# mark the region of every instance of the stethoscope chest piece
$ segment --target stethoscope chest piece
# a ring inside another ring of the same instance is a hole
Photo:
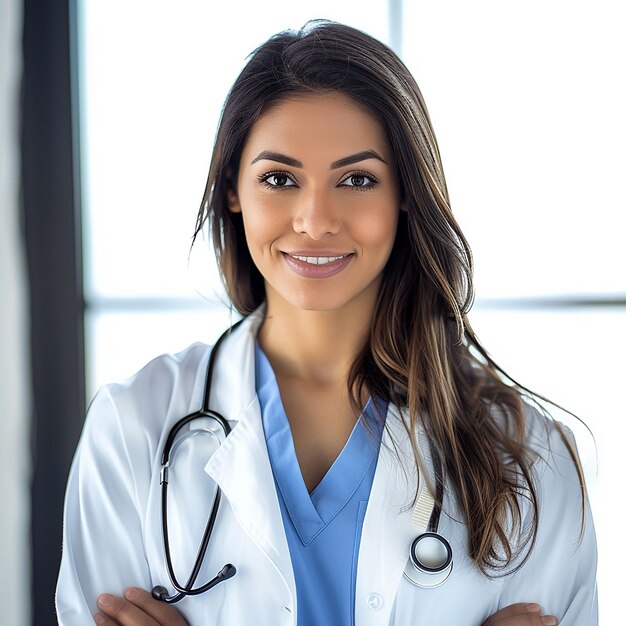
[[[413,541],[411,546],[408,560],[403,575],[413,584],[420,587],[429,588],[436,587],[444,583],[451,574],[453,566],[451,546],[445,538],[435,532],[424,532]]]

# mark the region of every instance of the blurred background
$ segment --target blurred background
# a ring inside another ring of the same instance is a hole
[[[389,0],[243,1],[215,3],[204,0],[0,0],[0,457],[3,462],[3,500],[0,518],[0,588],[5,590],[0,623],[19,626],[55,624],[53,597],[60,557],[63,491],[87,404],[100,384],[127,377],[159,353],[181,350],[193,341],[212,342],[230,319],[208,242],[200,240],[190,253],[191,237],[204,186],[221,106],[229,88],[252,50],[274,33],[320,16],[356,26],[390,45],[404,59],[424,94],[439,142],[454,211],[475,253],[476,303],[469,317],[484,345],[513,378],[578,414],[594,434],[566,413],[553,412],[574,430],[585,468],[600,549],[599,579],[601,625],[620,622],[619,565],[626,556],[619,517],[626,412],[622,398],[626,344],[625,189],[626,97],[622,75],[626,50],[624,4],[616,0],[434,1]]]

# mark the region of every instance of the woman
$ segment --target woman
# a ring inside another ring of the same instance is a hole
[[[93,612],[98,624],[299,624],[518,626],[522,624],[597,624],[595,537],[572,433],[529,404],[527,389],[503,383],[503,374],[474,336],[466,316],[472,300],[471,252],[451,212],[437,145],[422,96],[410,73],[390,49],[355,28],[314,20],[297,33],[281,32],[257,49],[227,95],[195,235],[208,221],[227,292],[244,321],[215,349],[209,406],[229,420],[232,431],[217,450],[205,448],[207,437],[186,436],[171,468],[167,515],[172,567],[179,581],[192,570],[216,484],[223,494],[206,555],[188,586],[199,586],[221,570],[225,579],[202,595],[184,597],[175,608],[150,596],[152,586],[169,584],[161,533],[161,459],[172,426],[201,406],[210,349],[198,343],[179,354],[158,357],[128,381],[102,388],[91,405],[69,479],[66,501],[64,551],[57,591],[57,607],[61,624],[84,624]],[[421,556],[410,552],[427,529],[445,538],[429,536],[444,556],[439,575],[412,562]],[[156,597],[170,598],[171,587],[154,591]]]

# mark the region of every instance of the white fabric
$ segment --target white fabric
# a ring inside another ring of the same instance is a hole
[[[579,489],[573,466],[553,427],[531,408],[528,417],[538,448],[549,441],[553,451],[544,450],[534,465],[541,477],[539,541],[527,565],[518,574],[493,581],[481,574],[467,558],[465,529],[447,493],[439,529],[453,547],[455,567],[450,579],[438,589],[418,589],[402,576],[415,530],[411,505],[418,472],[398,413],[389,412],[363,527],[356,585],[355,626],[478,626],[500,607],[513,603],[535,601],[559,617],[561,626],[592,626],[597,623],[595,583],[596,543],[590,514],[581,546],[577,547],[580,513]],[[160,455],[169,429],[177,420],[200,407],[209,347],[196,343],[180,354],[158,357],[128,381],[102,388],[92,403],[71,472],[66,497],[63,556],[57,590],[57,611],[61,626],[84,626],[96,610],[95,599],[103,591],[120,594],[126,586],[169,585],[162,555],[159,471]],[[227,562],[235,565],[238,574],[200,597],[184,599],[178,606],[192,625],[294,625],[297,612],[293,572],[263,431],[254,378],[254,339],[263,314],[257,311],[223,343],[216,361],[211,407],[230,419],[234,431],[216,451],[200,451],[202,437],[192,437],[181,449],[185,480],[170,489],[170,540],[175,569],[180,579],[187,579],[212,500],[215,481],[223,491],[220,511],[198,584],[211,579]],[[390,435],[397,444],[403,465],[398,464]]]

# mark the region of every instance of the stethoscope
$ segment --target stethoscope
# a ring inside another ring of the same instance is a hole
[[[151,592],[155,599],[169,603],[175,603],[187,596],[201,595],[221,582],[233,577],[237,571],[234,565],[227,563],[215,577],[205,584],[194,587],[206,553],[219,508],[222,490],[217,486],[213,503],[191,573],[183,586],[174,573],[170,549],[168,529],[167,500],[169,471],[178,442],[176,438],[181,429],[194,420],[202,418],[213,418],[223,430],[225,439],[230,434],[231,428],[227,420],[219,413],[209,408],[211,385],[215,359],[221,343],[246,317],[234,324],[221,335],[213,347],[208,363],[202,409],[179,420],[170,430],[163,449],[160,475],[163,548],[167,572],[172,586],[177,593],[170,595],[164,586],[156,585]],[[432,471],[433,457],[438,466],[435,472],[437,496],[435,501],[424,483],[414,507],[412,521],[421,530],[411,545],[408,560],[403,575],[416,586],[428,588],[437,586],[446,581],[452,570],[452,550],[450,544],[437,532],[441,510],[443,491],[443,479],[440,458],[427,446],[428,453],[425,458],[426,463]],[[193,430],[193,435],[204,432],[215,436],[215,432],[207,428]]]
[[[227,420],[219,413],[209,408],[212,376],[215,362],[215,357],[222,342],[245,318],[230,327],[220,336],[212,350],[207,370],[202,409],[179,420],[171,429],[166,440],[162,454],[160,482],[161,486],[161,502],[163,547],[167,571],[172,585],[177,593],[170,596],[167,589],[160,585],[155,586],[151,591],[153,598],[169,603],[176,603],[186,596],[199,595],[211,589],[221,582],[233,577],[236,573],[236,569],[230,562],[224,566],[217,576],[202,586],[193,588],[206,553],[217,514],[221,497],[221,491],[218,485],[213,503],[191,573],[185,585],[179,582],[173,570],[169,541],[167,507],[168,477],[169,469],[175,450],[174,443],[177,435],[182,428],[194,420],[202,418],[212,418],[220,425],[224,433],[225,438],[230,434],[231,428]],[[193,432],[205,432],[214,436],[214,432],[207,428]]]
[[[436,501],[432,496],[426,483],[422,486],[413,510],[412,521],[417,528],[419,533],[410,546],[409,557],[403,575],[410,582],[419,587],[428,588],[436,587],[444,583],[450,576],[453,566],[452,549],[449,543],[438,531],[439,522],[443,497],[443,469],[441,460],[435,448],[431,446],[425,433],[421,431],[419,435],[420,447],[423,453],[423,460],[429,473],[435,475]]]

